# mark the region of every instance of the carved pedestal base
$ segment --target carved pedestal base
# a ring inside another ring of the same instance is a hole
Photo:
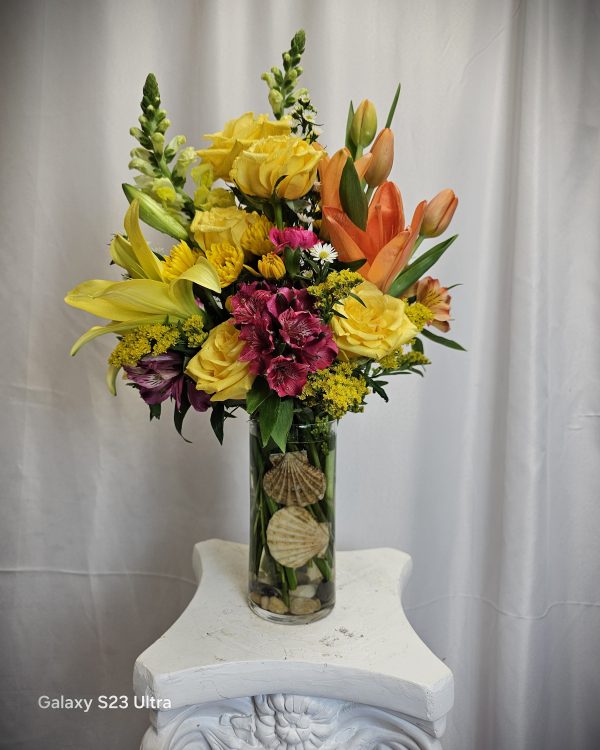
[[[329,699],[292,695],[273,694],[187,707],[171,711],[154,713],[152,723],[143,740],[141,750],[303,750],[440,750],[441,743],[430,734],[401,716],[375,707]]]
[[[192,601],[175,625],[137,659],[134,676],[135,695],[155,710],[151,711],[151,725],[142,742],[143,750],[440,750],[445,718],[453,703],[453,679],[450,670],[420,641],[405,617],[400,597],[411,568],[410,556],[397,550],[387,549],[337,553],[338,601],[330,616],[311,625],[291,627],[264,621],[252,613],[245,602],[247,547],[214,539],[196,545],[193,564],[200,584]]]

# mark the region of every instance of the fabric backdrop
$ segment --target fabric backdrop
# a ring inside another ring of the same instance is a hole
[[[68,347],[93,319],[62,304],[65,292],[84,279],[119,275],[108,267],[108,241],[121,228],[126,202],[121,192],[145,75],[155,71],[175,133],[186,133],[192,145],[244,110],[268,111],[261,72],[277,62],[296,28],[305,27],[308,39],[304,78],[326,128],[322,141],[333,149],[341,144],[348,100],[374,99],[383,120],[398,79],[404,84],[395,123],[397,149],[393,177],[402,188],[407,209],[450,185],[461,199],[452,227],[461,237],[435,269],[444,284],[463,283],[453,293],[453,336],[469,349],[466,354],[429,346],[433,364],[425,379],[401,377],[391,388],[389,406],[373,396],[366,413],[345,418],[339,430],[339,548],[396,546],[412,554],[415,568],[404,602],[416,631],[455,672],[456,698],[445,741],[445,750],[585,750],[600,747],[599,436],[598,340],[600,211],[600,6],[596,0],[257,1],[2,1],[0,13],[2,298],[0,571],[1,671],[0,747],[28,750],[135,749],[147,723],[145,711],[50,712],[37,708],[38,695],[130,694],[133,660],[179,615],[194,592],[190,558],[194,542],[216,536],[244,542],[248,534],[246,422],[228,423],[225,448],[218,447],[202,415],[188,419],[189,446],[177,437],[169,419],[149,425],[146,408],[131,389],[122,386],[116,400],[105,391],[103,376],[112,341],[99,339],[71,360]]]

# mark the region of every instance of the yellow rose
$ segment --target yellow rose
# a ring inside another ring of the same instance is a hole
[[[300,198],[308,192],[316,180],[318,163],[325,153],[322,149],[318,149],[300,138],[292,136],[274,136],[257,141],[237,157],[233,164],[230,175],[243,192],[249,195],[270,199],[278,185],[276,191],[279,197],[289,200]],[[280,183],[276,182],[283,177]]]
[[[239,332],[235,327],[231,318],[212,329],[200,350],[189,362],[185,371],[196,383],[197,389],[213,394],[211,400],[216,402],[230,399],[237,400],[244,399],[247,392],[251,389],[255,376],[249,372],[248,363],[239,361],[239,357],[246,343],[239,338]]]
[[[253,142],[270,136],[283,135],[289,135],[291,131],[290,121],[287,117],[277,121],[270,121],[267,114],[255,116],[251,111],[238,118],[228,121],[221,132],[204,135],[205,139],[212,140],[212,145],[208,148],[197,151],[197,155],[212,166],[215,179],[221,178],[227,181],[235,158],[245,149],[249,148]]]
[[[397,349],[411,340],[418,334],[418,330],[405,314],[405,305],[404,301],[381,292],[374,284],[364,281],[352,290],[363,301],[364,305],[352,297],[348,297],[337,305],[336,309],[346,317],[334,316],[330,323],[335,340],[340,350],[340,358],[346,360],[361,357],[379,359]]]
[[[213,243],[227,243],[238,247],[242,247],[242,237],[246,229],[260,220],[260,216],[257,212],[249,213],[234,206],[227,207],[216,207],[206,211],[197,211],[190,227],[196,241],[206,252]]]

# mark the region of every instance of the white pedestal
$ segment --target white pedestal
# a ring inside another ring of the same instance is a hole
[[[285,626],[264,621],[251,612],[246,602],[248,547],[217,539],[196,544],[193,565],[200,585],[187,609],[168,631],[136,660],[133,689],[151,706],[151,726],[143,740],[141,750],[317,750],[440,750],[446,715],[453,704],[453,677],[449,669],[428,650],[409,625],[401,605],[401,594],[412,565],[409,555],[389,548],[336,553],[337,603],[332,613],[321,621],[303,626]]]

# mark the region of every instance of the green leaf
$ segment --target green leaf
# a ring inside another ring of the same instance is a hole
[[[398,101],[400,93],[401,88],[401,84],[399,83],[395,93],[395,95],[390,108],[386,122],[385,127],[390,128],[392,123]]]
[[[291,427],[293,416],[293,400],[290,398],[280,400],[277,419],[272,431],[271,436],[274,441],[283,452],[285,452],[288,435]]]
[[[182,391],[181,409],[174,408],[174,421],[175,427],[178,433],[184,440],[186,442],[190,443],[191,441],[184,437],[182,433],[183,422],[186,415],[190,407],[190,405],[185,389]]]
[[[359,302],[362,306],[366,307],[366,304],[364,300],[354,293],[353,292],[349,292],[348,296],[352,297],[354,299]]]
[[[424,352],[423,342],[419,338],[415,338],[413,341],[412,346],[412,350],[423,354]]]
[[[368,204],[366,196],[362,189],[359,177],[351,157],[348,158],[342,172],[339,191],[342,207],[345,212],[353,223],[361,229],[365,230],[367,222]]]
[[[455,350],[464,351],[468,351],[463,347],[457,342],[438,335],[434,334],[429,330],[423,329],[421,333],[424,336],[434,342]]]
[[[210,418],[211,427],[220,444],[223,444],[224,432],[225,409],[223,403],[215,402],[212,406],[212,410]]]
[[[281,400],[275,393],[271,393],[269,397],[262,404],[259,415],[259,422],[262,442],[265,447],[271,436],[277,422]]]
[[[345,145],[348,149],[354,158],[356,151],[356,147],[352,140],[350,136],[350,132],[351,126],[354,116],[354,110],[353,103],[354,102],[350,101],[349,106],[346,127]]]
[[[254,382],[252,389],[246,394],[246,409],[249,414],[253,414],[263,403],[268,398],[271,393],[271,391],[265,379],[261,377],[257,377]]]
[[[161,414],[161,410],[162,404],[158,403],[159,404],[153,404],[149,405],[150,421],[153,419],[160,419]]]
[[[396,278],[388,291],[388,295],[398,297],[414,283],[419,279],[433,266],[456,239],[459,235],[455,235],[440,243],[427,251],[400,273]]]

